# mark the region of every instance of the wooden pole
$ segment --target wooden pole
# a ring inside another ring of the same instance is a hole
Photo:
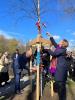
[[[32,58],[30,61],[30,87],[32,93]]]
[[[37,66],[37,73],[36,86],[36,100],[39,100],[40,94],[40,92],[39,87],[40,89],[39,82],[39,66]]]
[[[41,83],[41,87],[40,85],[41,91],[41,98],[43,94],[43,92],[42,88],[43,90],[42,85],[42,71],[40,76],[41,80],[40,78]]]
[[[52,98],[54,93],[53,92],[53,81],[51,79],[51,94]]]
[[[41,43],[37,44],[37,72],[36,85],[36,100],[39,100],[40,92],[39,93],[40,89],[38,88],[40,88],[39,84],[40,85],[39,79],[40,81],[39,76],[40,72],[39,74],[40,61],[40,44]],[[40,23],[40,0],[37,0],[38,4],[37,6],[38,10],[37,14],[38,12],[38,20]],[[39,28],[38,30],[38,36],[42,35],[41,34],[41,32]]]
[[[40,64],[40,44],[37,44],[37,72],[36,85],[36,100],[39,100],[40,93],[40,89],[38,88],[40,88],[39,84],[40,86],[39,78],[39,74],[40,74],[39,70]]]

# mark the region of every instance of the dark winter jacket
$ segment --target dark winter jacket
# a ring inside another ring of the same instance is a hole
[[[26,53],[23,53],[19,58],[19,64],[21,69],[25,69],[27,66],[28,68],[28,65],[30,60],[30,56],[29,59],[27,56],[26,58]]]
[[[67,66],[66,53],[66,48],[62,47],[58,47],[57,43],[54,41],[53,37],[50,38],[50,39],[53,45],[55,46],[56,50],[54,52],[50,50],[49,51],[50,55],[57,57],[57,62],[55,76],[55,81],[61,81],[65,82],[67,79],[67,71],[68,67]]]

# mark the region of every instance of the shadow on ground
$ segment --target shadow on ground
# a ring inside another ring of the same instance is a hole
[[[34,85],[31,92],[30,91],[27,97],[27,100],[35,100],[36,96],[35,93],[36,95],[36,86]]]
[[[2,87],[0,87],[0,100],[13,100],[13,99],[15,96],[15,88],[14,79],[12,79],[10,83],[6,85],[5,85]],[[30,84],[30,80],[23,81],[22,79],[21,84],[21,90],[23,90],[25,88]]]

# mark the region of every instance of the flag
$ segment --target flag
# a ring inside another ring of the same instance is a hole
[[[37,27],[40,23],[39,20],[38,22],[36,22]]]
[[[38,28],[39,31],[41,29],[40,22],[39,20],[37,23],[36,21],[36,25]]]

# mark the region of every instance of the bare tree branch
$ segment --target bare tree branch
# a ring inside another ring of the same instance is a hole
[[[75,0],[40,0],[40,16],[44,16],[42,15],[48,12],[52,12],[55,13],[56,12],[60,13],[63,12],[64,16],[66,13],[66,17],[68,15],[69,16],[70,15],[71,16],[75,14]],[[38,4],[37,0],[10,0],[12,1],[11,4],[11,8],[13,9],[10,9],[11,13],[15,15],[17,14],[18,17],[20,13],[21,16],[23,16],[23,19],[25,17],[35,20],[38,18],[38,9],[37,2]],[[53,5],[54,3],[55,5],[56,6]]]

